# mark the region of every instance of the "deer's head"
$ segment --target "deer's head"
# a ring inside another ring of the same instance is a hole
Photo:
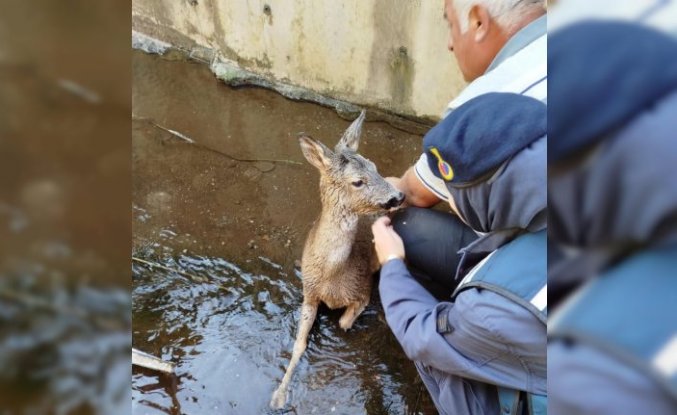
[[[320,189],[324,203],[331,203],[357,214],[365,214],[378,212],[395,208],[401,205],[404,200],[404,195],[382,177],[378,172],[374,163],[357,153],[363,123],[365,116],[365,110],[360,115],[345,132],[333,151],[320,142],[307,135],[302,135],[299,139],[303,154],[310,163],[318,169],[321,175]]]

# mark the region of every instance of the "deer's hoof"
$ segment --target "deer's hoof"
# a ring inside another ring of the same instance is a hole
[[[287,397],[285,392],[280,390],[281,389],[277,389],[274,393],[271,400],[270,405],[271,409],[279,410],[280,409],[284,408],[284,407],[286,403]]]
[[[344,330],[344,331],[348,331],[352,326],[353,325],[353,321],[350,319],[346,319],[342,318],[339,320],[339,324],[340,328]]]

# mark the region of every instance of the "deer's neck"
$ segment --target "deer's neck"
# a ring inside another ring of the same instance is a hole
[[[357,234],[359,219],[358,215],[352,212],[344,205],[330,197],[322,197],[322,211],[316,226],[315,236],[317,241],[327,248],[327,262],[332,265],[336,266],[347,260],[349,256]]]
[[[358,228],[359,216],[340,206],[327,206],[323,205],[322,210],[318,224],[318,231],[328,231],[343,239],[345,239],[347,244],[352,244],[353,241]]]

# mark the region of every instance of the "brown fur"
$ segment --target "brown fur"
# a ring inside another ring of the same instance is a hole
[[[280,385],[273,395],[270,406],[277,409],[285,406],[287,398],[287,389],[294,369],[307,345],[307,337],[316,316],[318,306],[322,302],[332,309],[346,308],[338,323],[341,329],[348,330],[369,303],[373,281],[372,275],[379,267],[371,238],[370,227],[375,213],[399,206],[405,197],[378,174],[373,163],[356,153],[365,115],[364,110],[360,116],[346,131],[333,152],[319,142],[307,136],[301,136],[300,143],[305,156],[320,172],[320,189],[322,204],[322,212],[310,231],[305,244],[302,259],[303,288],[304,296],[298,332],[290,362]]]

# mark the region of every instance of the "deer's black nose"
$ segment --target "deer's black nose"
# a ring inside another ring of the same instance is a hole
[[[394,208],[399,206],[403,203],[404,199],[404,194],[400,192],[398,192],[397,196],[391,198],[384,204],[381,206],[385,209],[389,209]]]

